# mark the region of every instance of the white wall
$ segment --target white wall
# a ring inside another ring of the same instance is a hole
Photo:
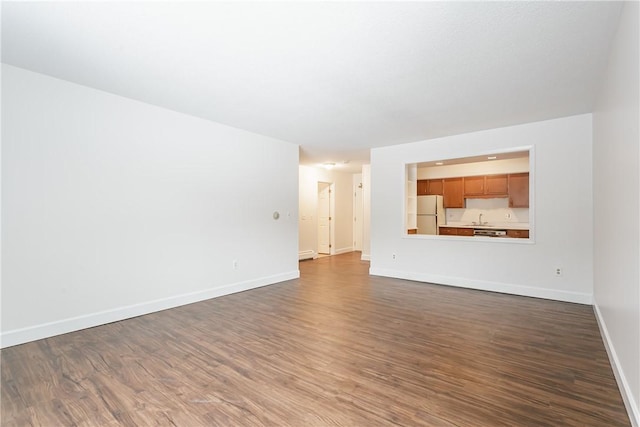
[[[297,277],[298,203],[297,195],[298,151],[297,146],[9,66],[3,65],[2,120],[2,345],[6,346]],[[275,210],[283,214],[277,222],[271,217]]]
[[[318,244],[317,215],[317,206],[318,182],[334,183],[335,216],[332,221],[334,239],[333,255],[353,251],[353,174],[332,170],[327,170],[322,168],[300,165],[299,170],[299,246],[298,253],[300,259],[312,258],[317,255]]]
[[[370,243],[371,235],[371,165],[363,165],[362,171],[363,193],[363,217],[364,221],[363,238],[363,247],[361,257],[362,260],[369,261],[371,257],[371,241]]]
[[[4,231],[2,228],[3,219],[2,221],[2,199],[3,201],[2,192],[2,182],[4,174],[2,170],[2,136],[4,132],[2,124],[4,120],[0,120],[0,236],[2,236]],[[2,348],[2,332],[3,328],[2,323],[2,279],[3,273],[2,264],[2,240],[0,237],[0,348]],[[0,65],[0,82],[3,82],[3,69]],[[0,57],[1,59],[2,33],[0,28]],[[0,22],[2,22],[2,5],[0,5]],[[0,118],[2,117],[2,106],[3,102],[0,102]],[[2,100],[2,86],[0,83],[0,101]]]
[[[636,426],[640,425],[640,262],[640,189],[639,74],[639,4],[635,2],[625,2],[617,34],[614,40],[603,84],[598,97],[593,119],[594,185],[594,303],[605,341],[629,413]]]
[[[375,149],[371,153],[371,274],[584,303],[591,303],[593,287],[592,262],[592,234],[591,149],[591,114],[559,119]],[[409,236],[405,234],[403,217],[405,164],[447,158],[467,157],[493,151],[507,150],[525,146],[533,146],[532,194],[533,206],[530,210],[530,223],[534,224],[533,240],[447,237],[439,236]],[[555,276],[556,266],[564,272],[559,278]]]
[[[2,102],[0,102],[0,235],[1,237],[3,235],[2,224],[2,180],[4,173],[2,170],[2,140],[3,130],[1,117],[2,117]],[[2,275],[3,277],[2,268],[2,239],[0,238],[0,348],[2,348],[2,304],[1,300],[2,290]],[[2,82],[2,71],[3,69],[0,65],[0,82]],[[0,101],[1,101],[2,97],[2,86],[0,83]],[[2,15],[1,11],[2,7],[0,4],[0,21],[1,23]],[[2,44],[1,35],[2,31],[0,29],[0,47]],[[0,48],[0,57],[1,55],[1,46]]]
[[[434,179],[454,177],[481,175],[501,174],[525,172],[529,172],[529,158],[517,158],[513,159],[508,159],[452,165],[447,165],[428,167],[419,167],[417,173],[418,179]]]
[[[303,259],[314,258],[317,254],[317,197],[317,178],[316,174],[310,166],[299,166],[299,245],[298,249],[299,259]]]

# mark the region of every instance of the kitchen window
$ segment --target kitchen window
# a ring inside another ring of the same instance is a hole
[[[406,165],[405,176],[405,234],[413,236],[477,238],[487,239],[491,238],[504,241],[528,241],[532,238],[533,208],[532,146],[508,151],[481,153],[473,156],[430,160]]]

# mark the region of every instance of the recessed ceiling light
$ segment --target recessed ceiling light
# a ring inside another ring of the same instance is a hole
[[[435,164],[439,166],[445,164],[442,162],[436,162]]]
[[[488,156],[487,159],[489,160],[493,160],[497,159],[497,156]]]

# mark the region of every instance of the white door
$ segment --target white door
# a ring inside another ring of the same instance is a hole
[[[331,225],[330,184],[326,183],[318,183],[318,254],[331,254],[331,238]]]
[[[353,225],[354,229],[354,251],[362,251],[363,231],[363,207],[362,180],[361,174],[354,174],[354,221]]]

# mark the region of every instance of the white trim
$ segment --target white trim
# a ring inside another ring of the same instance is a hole
[[[336,249],[334,254],[336,255],[345,253],[352,252],[354,251],[353,247],[346,247],[344,248]]]
[[[598,305],[594,301],[594,311],[595,315],[612,368],[615,377],[629,417],[633,427],[640,427],[640,410],[636,404],[630,386],[622,369],[616,352],[607,329],[605,322]]]
[[[308,249],[310,250],[300,251],[299,254],[299,260],[313,259],[317,258],[317,254],[314,250]]]
[[[0,349],[24,343],[84,329],[164,310],[256,288],[298,278],[301,273],[297,270],[247,281],[229,284],[214,288],[170,297],[117,308],[75,317],[14,330],[7,331],[0,334]]]
[[[361,256],[361,260],[364,261],[370,261],[371,259],[371,258],[370,254],[368,254],[362,253]],[[371,274],[370,272],[369,274]]]
[[[470,279],[466,278],[436,275],[372,267],[369,274],[380,276],[438,284],[473,289],[547,299],[590,305],[593,299],[591,294],[540,288],[513,284]]]

